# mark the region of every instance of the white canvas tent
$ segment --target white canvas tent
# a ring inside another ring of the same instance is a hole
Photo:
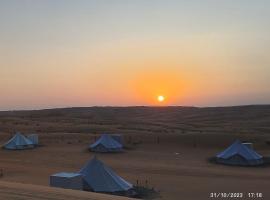
[[[263,157],[256,152],[251,148],[242,143],[238,140],[237,139],[234,143],[222,152],[218,154],[217,153],[216,159],[218,163],[226,164],[231,165],[240,165],[244,166],[255,165],[259,165],[263,164]]]
[[[17,133],[6,143],[5,143],[3,147],[6,149],[15,150],[20,150],[25,149],[34,148],[34,146],[31,140],[27,139],[25,136],[18,132],[19,133]]]
[[[83,176],[84,182],[84,188],[88,190],[91,190],[97,192],[113,193],[118,192],[124,192],[129,190],[133,188],[132,184],[126,181],[115,173],[115,172],[95,157],[87,163],[79,172]]]
[[[91,145],[90,146],[90,150],[96,152],[121,152],[123,149],[123,145],[118,142],[111,137],[111,136],[107,134],[103,134],[96,142]]]

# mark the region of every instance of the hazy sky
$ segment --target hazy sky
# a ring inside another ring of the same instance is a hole
[[[156,99],[157,95],[164,95],[166,99],[162,105],[183,105],[208,106],[270,103],[270,0],[264,0],[181,0],[47,0],[0,0],[0,110],[76,106],[113,105],[158,105]]]

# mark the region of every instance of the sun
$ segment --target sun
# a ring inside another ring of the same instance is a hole
[[[160,94],[157,98],[157,99],[159,102],[163,102],[165,99],[165,97],[161,95]]]

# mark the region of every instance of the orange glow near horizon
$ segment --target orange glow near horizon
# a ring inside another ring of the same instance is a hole
[[[149,72],[135,78],[138,78],[135,82],[134,87],[135,89],[134,94],[136,94],[139,102],[143,102],[149,105],[160,105],[161,102],[163,106],[164,105],[170,105],[174,104],[180,99],[187,95],[187,88],[188,81],[178,75],[177,73],[160,71],[153,72]]]
[[[134,106],[138,105],[147,106],[221,106],[259,104],[269,104],[270,100],[270,59],[268,55],[270,47],[268,43],[269,33],[270,4],[255,2],[243,3],[224,0],[217,13],[212,1],[199,3],[179,1],[120,1],[114,4],[107,1],[73,1],[69,3],[50,1],[31,1],[31,5],[22,1],[0,1],[1,16],[0,21],[2,30],[0,38],[0,89],[1,93],[0,110],[52,108],[57,107],[118,106]],[[228,8],[234,13],[228,16]],[[163,101],[158,100],[159,95],[164,97]]]

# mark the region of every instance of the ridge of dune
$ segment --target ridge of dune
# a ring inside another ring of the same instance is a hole
[[[28,184],[18,183],[12,182],[0,181],[0,199],[19,200],[67,200],[65,199],[74,200],[132,200],[132,198],[123,197],[119,196],[103,194],[90,192],[66,189],[47,187],[49,186],[44,186]]]

